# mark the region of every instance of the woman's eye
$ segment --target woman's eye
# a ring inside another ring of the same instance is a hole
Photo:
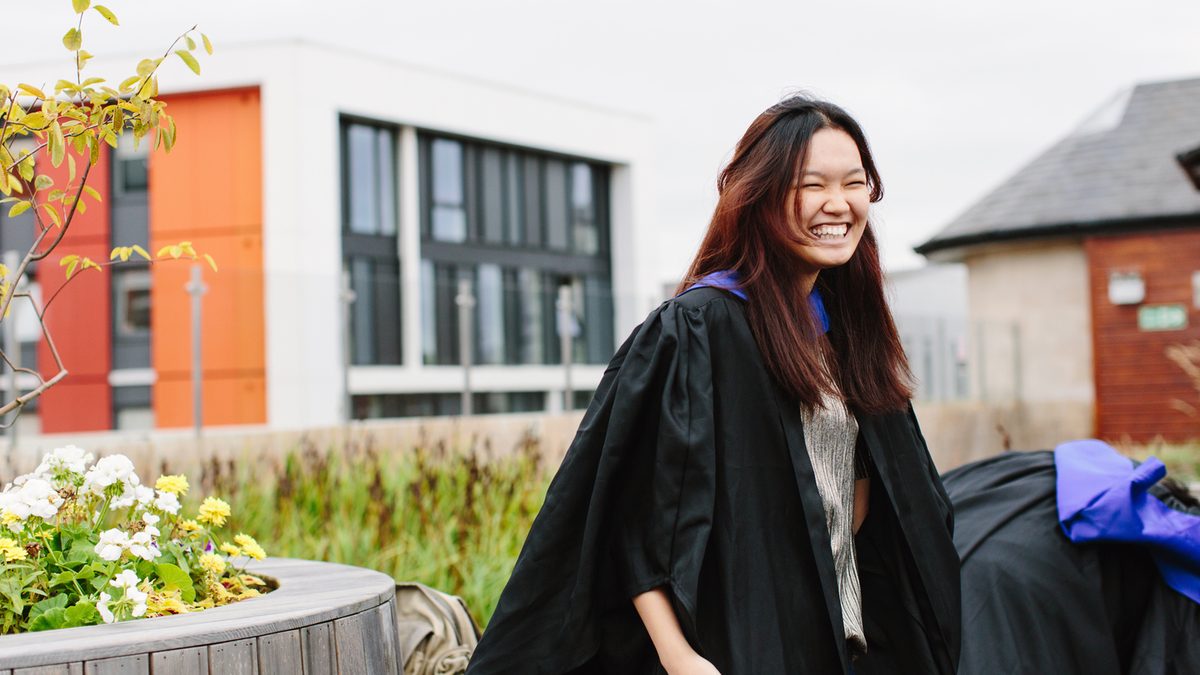
[[[848,183],[848,186],[865,186],[866,183],[863,181],[855,181]]]
[[[820,184],[805,184],[801,187],[808,189],[806,188],[819,188],[824,187]]]

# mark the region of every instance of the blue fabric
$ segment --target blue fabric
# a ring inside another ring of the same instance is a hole
[[[1087,439],[1067,442],[1056,447],[1055,453],[1058,516],[1063,531],[1072,542],[1116,542],[1144,545],[1153,558],[1167,586],[1200,604],[1200,517],[1170,508],[1147,490],[1166,475],[1166,468],[1159,459],[1152,457],[1138,465],[1101,440]]]
[[[711,287],[720,288],[731,292],[743,300],[749,299],[739,284],[739,274],[733,270],[723,270],[709,273],[687,288],[679,295],[701,287]],[[820,293],[814,285],[809,297],[810,304],[821,321],[824,332],[828,332],[830,325],[830,320]]]

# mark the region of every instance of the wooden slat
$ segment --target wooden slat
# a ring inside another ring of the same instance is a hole
[[[151,655],[151,675],[209,675],[208,656],[208,647],[194,647],[182,649],[158,652]]]
[[[364,644],[367,661],[372,673],[383,673],[393,675],[397,673],[397,642],[395,622],[391,602],[364,613],[366,640]]]
[[[270,559],[249,564],[249,571],[279,580],[279,588],[261,597],[195,613],[60,630],[50,639],[38,632],[0,637],[0,664],[7,668],[40,666],[198,647],[304,628],[376,608],[394,598],[394,581],[389,576],[370,570],[344,565],[299,560]]]
[[[128,656],[91,661],[85,662],[84,675],[150,675],[148,654],[137,654]]]
[[[303,671],[305,675],[333,675],[337,674],[336,654],[333,645],[333,629],[331,623],[324,623],[300,629],[301,639],[301,650],[303,662]]]
[[[13,675],[82,675],[84,671],[82,661],[68,664],[17,669],[13,671],[6,670],[0,671],[0,675],[7,675],[10,673]]]
[[[231,641],[208,646],[210,672],[225,675],[258,675],[257,641],[253,638]]]
[[[295,675],[303,672],[303,661],[301,651],[301,637],[299,629],[258,637],[258,662],[260,675]]]
[[[341,675],[365,675],[370,674],[367,649],[367,641],[375,636],[373,617],[367,611],[355,615],[339,619],[334,622],[334,640],[337,663],[337,672]]]

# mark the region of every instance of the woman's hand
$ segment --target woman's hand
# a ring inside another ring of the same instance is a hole
[[[668,661],[663,661],[663,667],[669,675],[720,675],[719,671],[708,661],[692,650],[688,651]]]

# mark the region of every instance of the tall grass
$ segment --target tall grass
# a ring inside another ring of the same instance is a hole
[[[1138,444],[1130,443],[1113,443],[1114,447],[1126,455],[1135,459],[1143,460],[1150,456],[1155,456],[1165,464],[1169,476],[1186,483],[1200,483],[1200,439],[1187,442],[1168,442],[1161,440]]]
[[[370,444],[352,445],[331,452],[306,443],[281,460],[252,462],[210,462],[201,473],[201,493],[221,495],[233,505],[230,529],[253,534],[271,555],[346,563],[375,569],[404,581],[417,581],[463,597],[478,622],[487,624],[532,522],[543,501],[549,478],[535,440],[529,437],[512,456],[483,460],[475,452],[457,452],[441,444],[384,452]]]

